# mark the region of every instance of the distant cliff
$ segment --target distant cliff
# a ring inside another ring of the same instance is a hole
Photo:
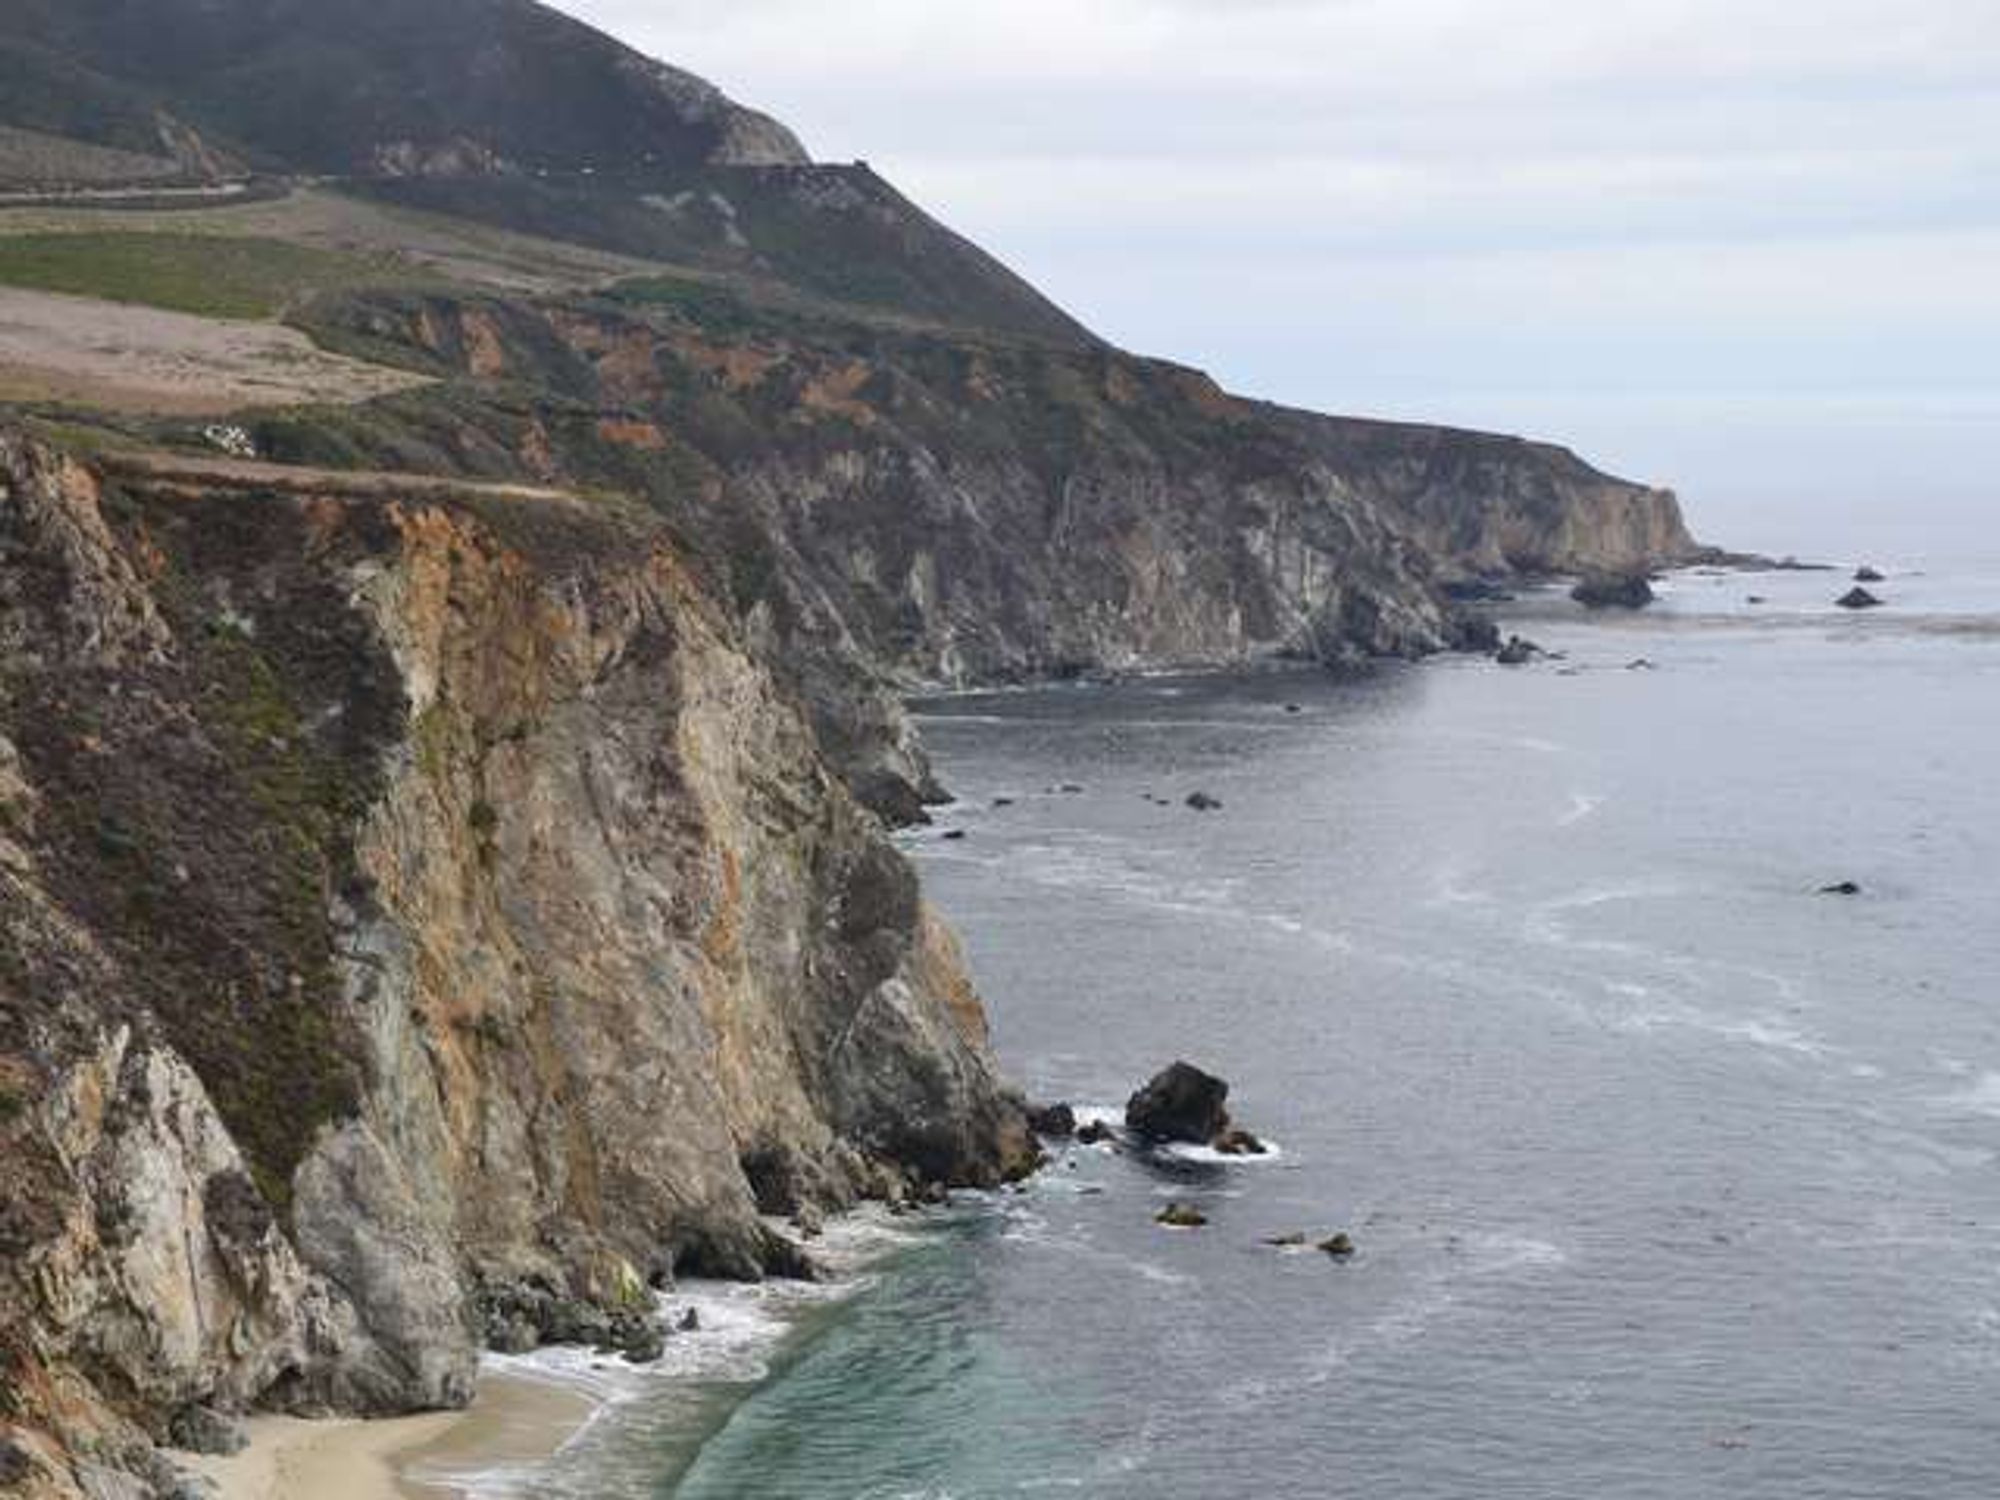
[[[767,663],[812,704],[823,743],[877,809],[908,817],[928,779],[895,703],[901,691],[1169,666],[1222,666],[1278,657],[1337,664],[1450,649],[1462,633],[1442,585],[1470,577],[1659,567],[1699,556],[1672,494],[1609,478],[1556,447],[1450,429],[1321,417],[1235,399],[1196,371],[1107,349],[888,323],[814,305],[756,302],[700,281],[634,282],[587,300],[368,296],[319,304],[306,323],[323,343],[436,376],[446,385],[310,424],[280,417],[255,428],[266,450],[292,459],[475,472],[491,478],[609,488],[644,499],[686,542]]]

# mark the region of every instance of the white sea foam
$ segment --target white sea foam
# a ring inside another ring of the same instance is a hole
[[[1511,1231],[1478,1231],[1450,1238],[1446,1261],[1418,1278],[1409,1291],[1360,1328],[1328,1344],[1308,1362],[1307,1386],[1318,1386],[1331,1380],[1355,1360],[1375,1351],[1398,1348],[1419,1339],[1463,1301],[1473,1283],[1555,1272],[1568,1266],[1571,1257],[1560,1245],[1535,1235]]]
[[[811,1249],[830,1279],[812,1283],[778,1280],[749,1284],[690,1279],[654,1296],[659,1317],[671,1331],[661,1360],[642,1366],[585,1348],[553,1346],[518,1355],[487,1354],[481,1364],[485,1371],[574,1391],[594,1404],[590,1416],[560,1451],[568,1454],[605,1415],[660,1388],[663,1383],[754,1384],[769,1375],[769,1359],[808,1308],[843,1301],[872,1285],[871,1265],[916,1239],[915,1233],[872,1206],[833,1219]],[[532,1462],[454,1470],[428,1469],[412,1477],[476,1500],[547,1494],[545,1462]],[[692,1311],[699,1327],[679,1332],[679,1323]]]
[[[1270,1164],[1283,1159],[1285,1152],[1281,1144],[1266,1137],[1259,1136],[1267,1151],[1263,1156],[1227,1154],[1206,1146],[1182,1142],[1170,1142],[1147,1147],[1158,1154],[1193,1163],[1235,1166]],[[1101,1125],[1112,1129],[1125,1141],[1123,1106],[1082,1104],[1072,1107],[1078,1126]],[[1116,1150],[1115,1143],[1106,1142],[1082,1148],[1108,1154]]]
[[[1604,805],[1605,800],[1603,796],[1578,792],[1571,794],[1571,804],[1568,810],[1557,819],[1557,826],[1565,828],[1575,826],[1595,815]]]
[[[1168,1143],[1158,1148],[1160,1154],[1184,1161],[1196,1163],[1229,1166],[1254,1166],[1275,1164],[1284,1158],[1285,1152],[1280,1144],[1267,1138],[1258,1137],[1266,1149],[1263,1154],[1240,1155],[1221,1152],[1210,1146],[1179,1142]]]
[[[1054,1227],[1047,1217],[1035,1210],[1028,1200],[1014,1200],[1005,1207],[1006,1227],[1001,1233],[1003,1240],[1113,1268],[1120,1274],[1179,1292],[1196,1282],[1193,1276],[1142,1257],[1103,1249],[1078,1232]]]
[[[1967,1087],[1947,1096],[1945,1102],[1956,1110],[2000,1119],[2000,1072],[1986,1071]]]

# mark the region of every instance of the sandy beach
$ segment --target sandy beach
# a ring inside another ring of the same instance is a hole
[[[585,1397],[556,1386],[506,1377],[486,1376],[469,1410],[378,1421],[343,1419],[311,1421],[279,1416],[254,1417],[248,1425],[251,1444],[242,1454],[227,1458],[177,1455],[183,1466],[217,1482],[222,1500],[431,1500],[464,1492],[454,1479],[495,1465],[531,1461],[556,1452],[587,1420],[593,1407]]]

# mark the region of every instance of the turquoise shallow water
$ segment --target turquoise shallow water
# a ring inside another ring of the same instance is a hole
[[[2000,572],[1953,564],[1891,579],[1892,610],[1852,619],[1825,608],[1844,577],[1681,577],[1645,617],[1587,620],[1558,598],[1526,601],[1516,625],[1568,657],[1512,673],[1480,661],[1441,661],[1345,683],[1303,673],[949,699],[924,706],[924,731],[962,805],[913,843],[931,893],[964,934],[1008,1064],[1039,1096],[1113,1107],[1151,1069],[1185,1055],[1233,1079],[1239,1116],[1283,1146],[1274,1162],[1220,1166],[1073,1149],[1026,1192],[969,1204],[908,1234],[847,1300],[794,1309],[795,1336],[721,1380],[668,1382],[612,1411],[536,1493],[710,1497],[1294,1496],[1991,1496],[2000,1461],[2000,935]],[[1351,1265],[1267,1249],[1264,1235],[1343,1228],[1362,1245]],[[1200,1203],[1211,1227],[1172,1233],[1151,1223],[1168,1196]],[[1179,805],[1197,787],[1226,804],[1206,817]],[[1853,901],[1816,894],[1846,877],[1866,887]]]

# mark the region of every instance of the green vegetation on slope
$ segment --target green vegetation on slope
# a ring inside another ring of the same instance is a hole
[[[0,236],[0,285],[100,298],[219,318],[268,319],[313,294],[423,283],[423,272],[391,259],[354,256],[266,239],[166,233],[84,232]]]
[[[68,662],[57,672],[23,659],[0,675],[14,740],[40,794],[32,830],[39,869],[62,907],[128,980],[135,1017],[150,1017],[197,1070],[268,1200],[279,1208],[319,1126],[352,1113],[361,1077],[338,1023],[344,982],[335,962],[335,900],[364,911],[372,897],[353,856],[355,829],[381,790],[383,750],[399,738],[406,705],[394,663],[328,571],[312,562],[311,526],[294,503],[231,493],[163,500],[115,484],[105,489],[105,515],[124,546],[154,558],[150,595],[175,644],[158,658]],[[13,958],[28,1017],[52,1015],[73,979],[57,962]]]

